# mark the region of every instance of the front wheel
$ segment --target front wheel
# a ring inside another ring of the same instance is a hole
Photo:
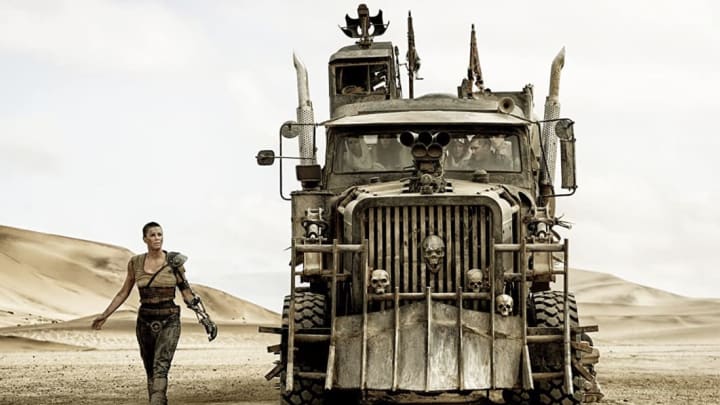
[[[327,403],[324,393],[324,380],[295,376],[293,380],[293,391],[286,391],[286,372],[281,372],[280,377],[281,405],[323,405]],[[326,328],[329,324],[326,314],[326,297],[321,294],[306,292],[295,292],[295,308],[294,318],[296,330],[301,329]],[[327,357],[327,346],[320,344],[307,344],[301,346],[295,345],[294,365],[298,370],[313,372],[325,372]],[[289,319],[290,296],[285,296],[282,317],[283,327],[287,327]],[[281,357],[283,364],[287,365],[287,359],[286,355],[288,347],[287,334],[284,334],[281,341]]]
[[[593,377],[592,382],[579,375],[573,368],[573,394],[569,394],[564,388],[563,379],[537,381],[534,385],[535,389],[530,392],[522,392],[522,400],[518,400],[517,404],[564,405],[572,405],[590,402],[594,402],[602,397],[599,387],[594,378],[595,373],[591,364],[587,369]],[[559,291],[546,291],[533,294],[532,301],[536,323],[536,327],[564,327],[564,302],[563,293]],[[561,345],[550,346],[530,345],[533,366],[534,370],[550,372],[563,370],[563,351]],[[577,305],[573,294],[568,294],[568,301],[570,326],[574,327],[579,325]],[[580,339],[592,346],[592,341],[589,336],[583,333]],[[578,352],[573,348],[571,352],[571,358],[578,358]],[[580,359],[586,353],[580,352]],[[598,352],[595,348],[592,352]]]

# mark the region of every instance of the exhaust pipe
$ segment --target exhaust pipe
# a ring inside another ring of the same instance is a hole
[[[299,155],[302,159],[300,164],[304,165],[313,165],[317,164],[315,157],[315,147],[313,139],[314,129],[314,113],[309,94],[309,85],[307,71],[304,65],[297,56],[293,53],[294,66],[296,70],[297,80],[298,106],[296,111],[297,123],[301,124],[299,130]]]
[[[555,131],[556,122],[545,122],[543,125],[542,136],[541,140],[545,154],[545,159],[547,163],[547,167],[541,164],[541,183],[543,187],[542,195],[553,195],[552,187],[555,173],[557,150],[557,137]],[[560,115],[559,88],[560,76],[561,71],[564,65],[565,57],[565,48],[563,47],[553,60],[551,69],[549,93],[546,99],[544,115],[544,120],[557,119]]]

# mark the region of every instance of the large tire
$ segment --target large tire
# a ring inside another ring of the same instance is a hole
[[[323,328],[328,326],[329,322],[326,316],[326,297],[322,294],[307,292],[296,292],[295,297],[295,327],[307,329],[314,328]],[[284,297],[282,318],[283,326],[288,325],[290,295]]]
[[[582,403],[584,386],[582,377],[573,375],[573,388],[574,394],[570,395],[565,391],[562,379],[538,381],[532,393],[533,403],[544,405],[573,405]],[[558,291],[547,291],[533,294],[534,313],[537,327],[564,327],[564,312],[563,293]],[[563,366],[563,352],[560,344],[553,349],[543,350],[544,357],[543,362],[544,371],[561,371]],[[569,318],[571,327],[579,325],[577,305],[573,294],[568,294]],[[592,344],[592,342],[586,334],[582,338]],[[572,356],[576,355],[573,350]]]
[[[324,295],[307,292],[296,292],[295,297],[295,310],[294,317],[296,330],[303,329],[324,328],[328,326],[329,322],[326,316],[326,301]],[[281,405],[321,405],[325,404],[323,380],[295,377],[293,383],[293,391],[287,392],[285,385],[285,371],[280,376]],[[296,346],[294,361],[295,367],[303,371],[325,371],[327,356],[327,345],[305,345],[301,348]],[[285,296],[282,317],[283,327],[287,327],[289,318],[289,310],[290,296]],[[286,354],[288,346],[287,335],[283,335],[281,342],[281,360],[285,366],[287,362]]]
[[[503,398],[506,404],[519,405],[531,405],[534,403],[532,399],[532,392],[530,391],[518,389],[519,390],[505,390],[503,393]]]

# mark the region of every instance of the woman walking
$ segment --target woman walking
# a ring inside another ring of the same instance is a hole
[[[128,263],[127,275],[124,283],[105,311],[92,322],[92,329],[100,330],[107,319],[111,315],[126,301],[134,284],[138,287],[141,304],[138,313],[136,333],[141,355],[147,376],[148,394],[151,405],[167,405],[167,377],[181,331],[180,318],[180,308],[174,301],[176,288],[180,289],[183,299],[189,308],[193,310],[208,334],[209,340],[213,340],[217,334],[217,327],[209,318],[200,299],[191,289],[185,277],[184,263],[187,258],[180,253],[162,251],[163,239],[163,229],[157,222],[149,222],[142,228],[143,240],[147,246],[147,253],[133,256]]]

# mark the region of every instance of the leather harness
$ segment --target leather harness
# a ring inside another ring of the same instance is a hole
[[[151,285],[157,276],[168,264],[166,263],[157,271],[153,275],[145,287],[139,287],[139,290],[141,306],[139,310],[141,315],[146,316],[164,316],[180,313],[180,308],[174,302],[176,287],[152,287]]]

